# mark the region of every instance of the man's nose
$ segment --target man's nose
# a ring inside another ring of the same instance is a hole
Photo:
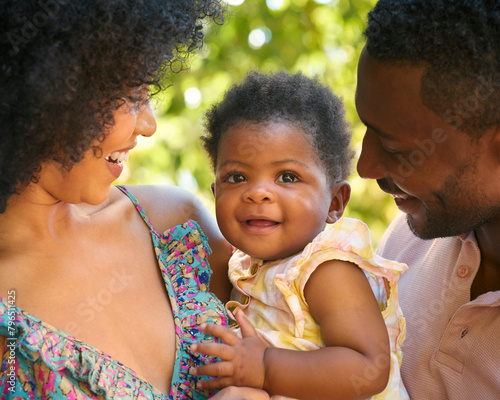
[[[385,167],[380,159],[378,144],[375,142],[374,138],[367,133],[366,132],[363,139],[361,153],[357,165],[357,169],[358,173],[362,178],[369,179],[380,179],[385,177],[386,175]]]

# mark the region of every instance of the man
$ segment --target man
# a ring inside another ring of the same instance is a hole
[[[402,377],[412,400],[455,399],[471,400],[500,398],[500,1],[493,0],[380,0],[369,16],[366,44],[359,61],[356,105],[360,118],[367,127],[358,164],[358,173],[365,178],[376,179],[381,189],[393,196],[396,204],[403,213],[390,226],[377,251],[384,257],[407,263],[410,269],[400,278],[399,291],[400,304],[407,321],[407,336],[403,348]]]

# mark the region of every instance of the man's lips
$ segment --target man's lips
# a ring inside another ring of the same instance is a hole
[[[390,194],[396,200],[407,200],[412,197],[408,195],[409,194],[401,193],[387,193]]]
[[[402,192],[394,193],[386,192],[394,198],[394,201],[399,210],[408,214],[414,212],[419,203],[419,201],[414,197]]]
[[[378,178],[377,183],[382,191],[392,196],[396,200],[407,200],[412,197],[413,196],[411,196],[404,192],[397,186],[392,182],[386,179],[379,179]]]
[[[397,186],[393,182],[386,179],[378,179],[377,182],[382,191],[390,195],[394,198],[395,203],[399,210],[407,214],[412,214],[418,212],[421,206],[421,202],[415,197],[408,194],[404,192]]]

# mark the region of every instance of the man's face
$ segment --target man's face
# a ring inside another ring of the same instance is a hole
[[[356,93],[356,106],[360,119],[367,126],[357,167],[360,177],[376,179],[381,189],[393,196],[399,209],[406,213],[409,226],[416,235],[424,239],[460,235],[498,218],[500,214],[500,185],[495,181],[500,173],[494,150],[495,129],[490,129],[478,140],[456,129],[422,103],[420,92],[421,82],[425,67],[383,63],[370,56],[365,49],[360,58],[358,69],[358,83]]]

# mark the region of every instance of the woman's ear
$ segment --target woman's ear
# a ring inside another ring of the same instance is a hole
[[[346,181],[341,181],[332,186],[331,190],[332,198],[328,214],[326,219],[326,223],[332,224],[342,217],[345,209],[350,198],[351,190],[350,184]]]
[[[214,197],[214,199],[216,194],[215,189],[215,182],[212,182],[211,185],[211,190],[213,194]]]

